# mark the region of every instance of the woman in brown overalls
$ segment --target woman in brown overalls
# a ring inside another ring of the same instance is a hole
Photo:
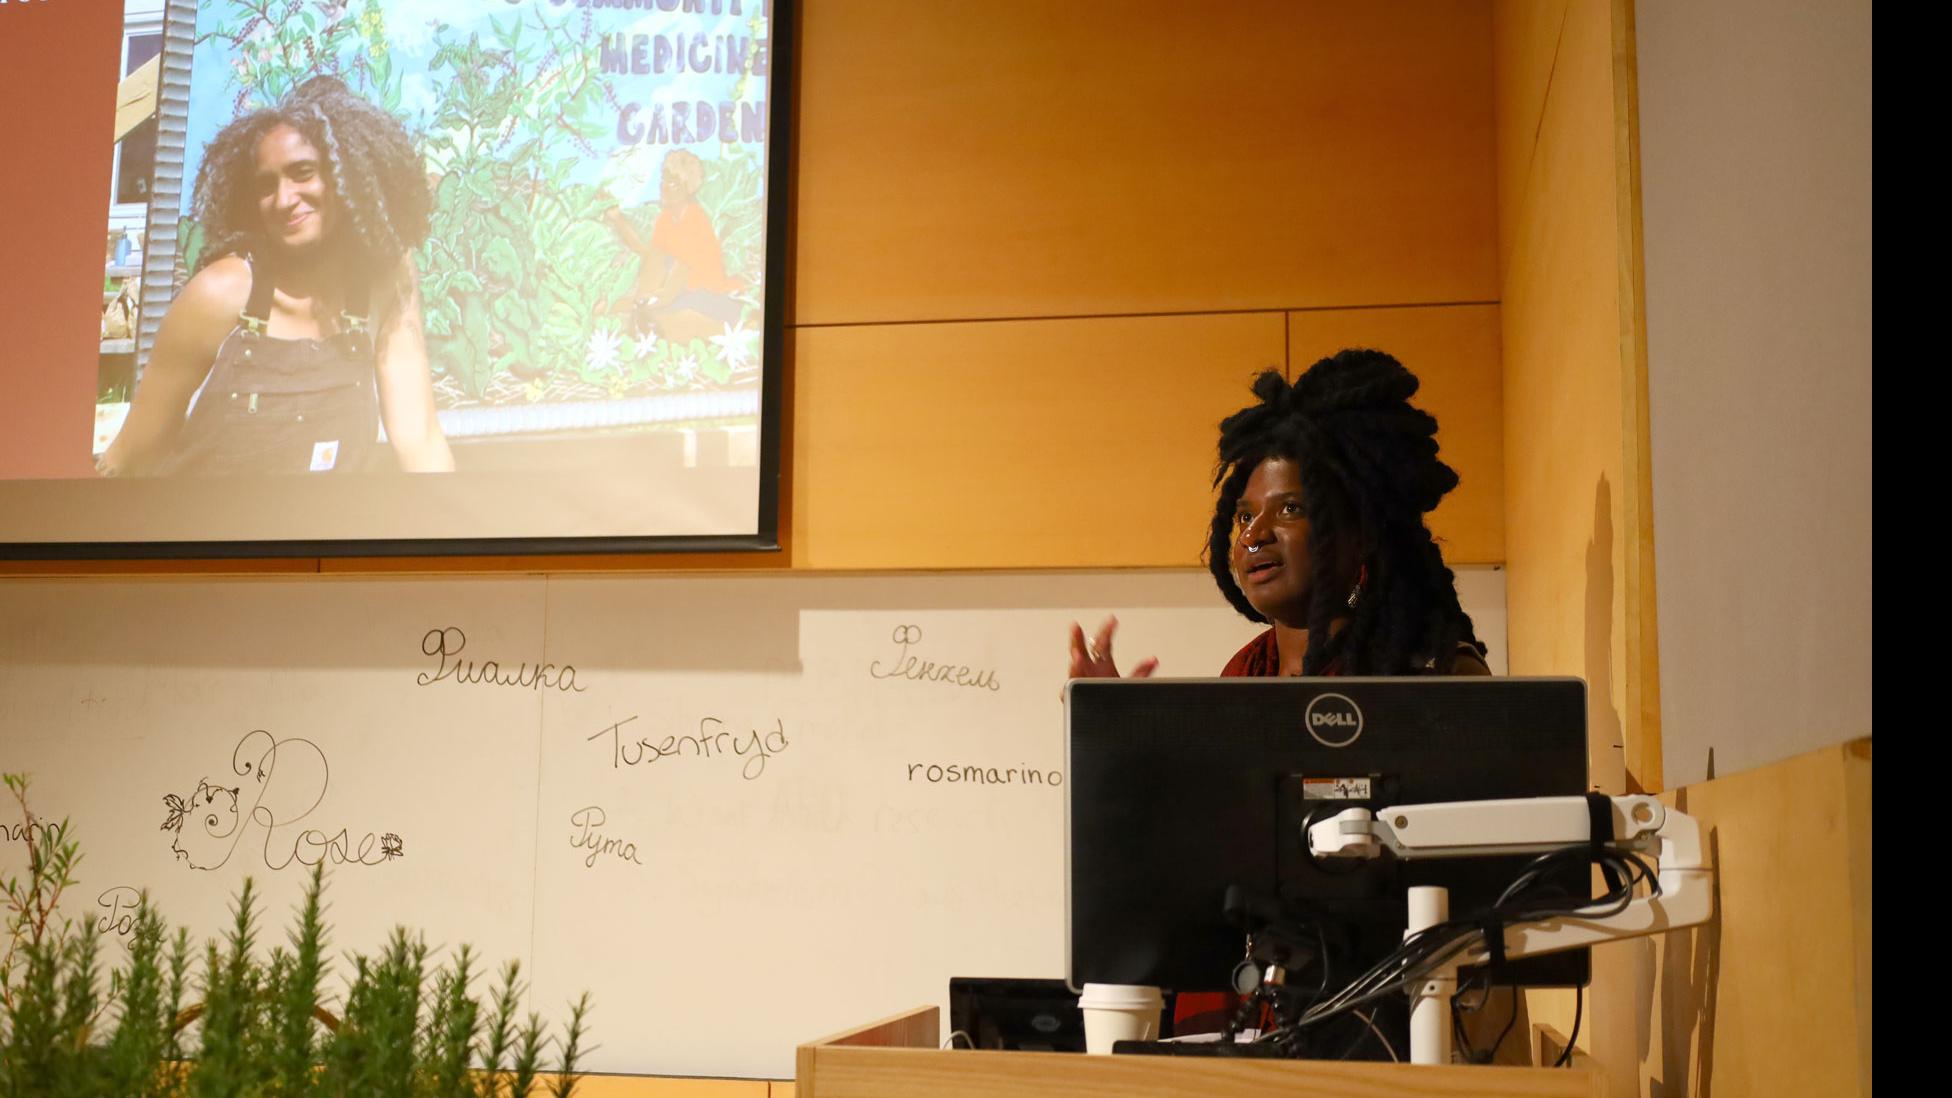
[[[306,81],[279,105],[238,118],[211,140],[197,179],[195,208],[207,238],[196,272],[169,308],[124,427],[99,464],[104,473],[202,475],[364,471],[371,468],[382,425],[399,467],[411,471],[451,471],[453,459],[436,417],[412,253],[426,236],[429,201],[422,160],[398,122],[329,76]]]

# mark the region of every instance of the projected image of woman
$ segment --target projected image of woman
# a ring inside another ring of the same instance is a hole
[[[399,122],[330,76],[309,79],[278,105],[237,118],[210,140],[195,183],[194,208],[206,238],[193,275],[169,308],[123,429],[100,463],[104,474],[233,474],[364,471],[372,468],[382,425],[398,467],[410,471],[451,471],[454,462],[436,416],[412,254],[427,234],[430,201],[421,157]]]
[[[1486,654],[1456,596],[1453,577],[1423,519],[1458,482],[1456,473],[1438,458],[1437,420],[1409,403],[1419,380],[1394,358],[1377,350],[1347,350],[1317,362],[1290,385],[1278,371],[1265,371],[1252,384],[1256,402],[1220,424],[1217,502],[1207,545],[1208,565],[1224,598],[1246,618],[1271,626],[1232,657],[1222,676],[1487,675]],[[1116,622],[1108,619],[1089,643],[1078,625],[1071,628],[1071,677],[1116,677],[1111,644]],[[1132,668],[1135,676],[1150,676],[1157,662],[1145,659]]]

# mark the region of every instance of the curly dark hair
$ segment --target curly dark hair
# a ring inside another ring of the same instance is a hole
[[[428,232],[430,199],[423,160],[407,131],[391,114],[359,97],[335,76],[315,76],[301,84],[276,106],[242,115],[223,128],[207,145],[194,188],[194,214],[207,236],[195,270],[229,254],[264,254],[265,236],[257,204],[256,161],[258,146],[266,134],[281,124],[291,126],[321,152],[326,180],[338,215],[336,253],[354,272],[380,277],[421,244]]]
[[[1298,465],[1313,568],[1303,674],[1319,674],[1332,665],[1343,675],[1413,674],[1428,667],[1447,672],[1463,644],[1485,652],[1455,594],[1454,579],[1422,518],[1459,482],[1456,473],[1437,457],[1436,419],[1408,403],[1420,383],[1399,361],[1382,351],[1350,349],[1318,361],[1291,385],[1274,369],[1259,374],[1252,387],[1258,402],[1222,421],[1215,484],[1220,489],[1206,553],[1209,568],[1228,602],[1253,622],[1267,621],[1249,602],[1231,574],[1230,552],[1239,500],[1254,469],[1270,458],[1291,460]],[[1361,597],[1352,615],[1345,604],[1359,567],[1365,575]],[[1343,630],[1331,637],[1330,621],[1345,614],[1351,618]]]

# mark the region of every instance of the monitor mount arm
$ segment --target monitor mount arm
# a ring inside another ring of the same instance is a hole
[[[1713,870],[1703,863],[1699,825],[1693,818],[1645,795],[1602,798],[1558,797],[1441,803],[1343,811],[1308,828],[1307,842],[1315,858],[1376,858],[1386,850],[1405,860],[1542,854],[1585,845],[1658,856],[1658,891],[1610,912],[1570,913],[1502,926],[1504,958],[1516,959],[1659,933],[1704,923],[1712,916]],[[1494,952],[1480,939],[1428,975],[1412,992],[1411,1058],[1414,1063],[1450,1062],[1451,1010],[1458,967],[1486,962]],[[1441,887],[1410,888],[1408,932],[1412,934],[1448,920],[1448,891]]]

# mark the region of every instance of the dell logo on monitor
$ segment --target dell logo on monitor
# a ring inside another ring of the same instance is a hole
[[[1314,698],[1305,711],[1304,722],[1309,734],[1326,747],[1346,747],[1356,741],[1363,728],[1363,716],[1358,706],[1346,696],[1334,693],[1324,693]]]

